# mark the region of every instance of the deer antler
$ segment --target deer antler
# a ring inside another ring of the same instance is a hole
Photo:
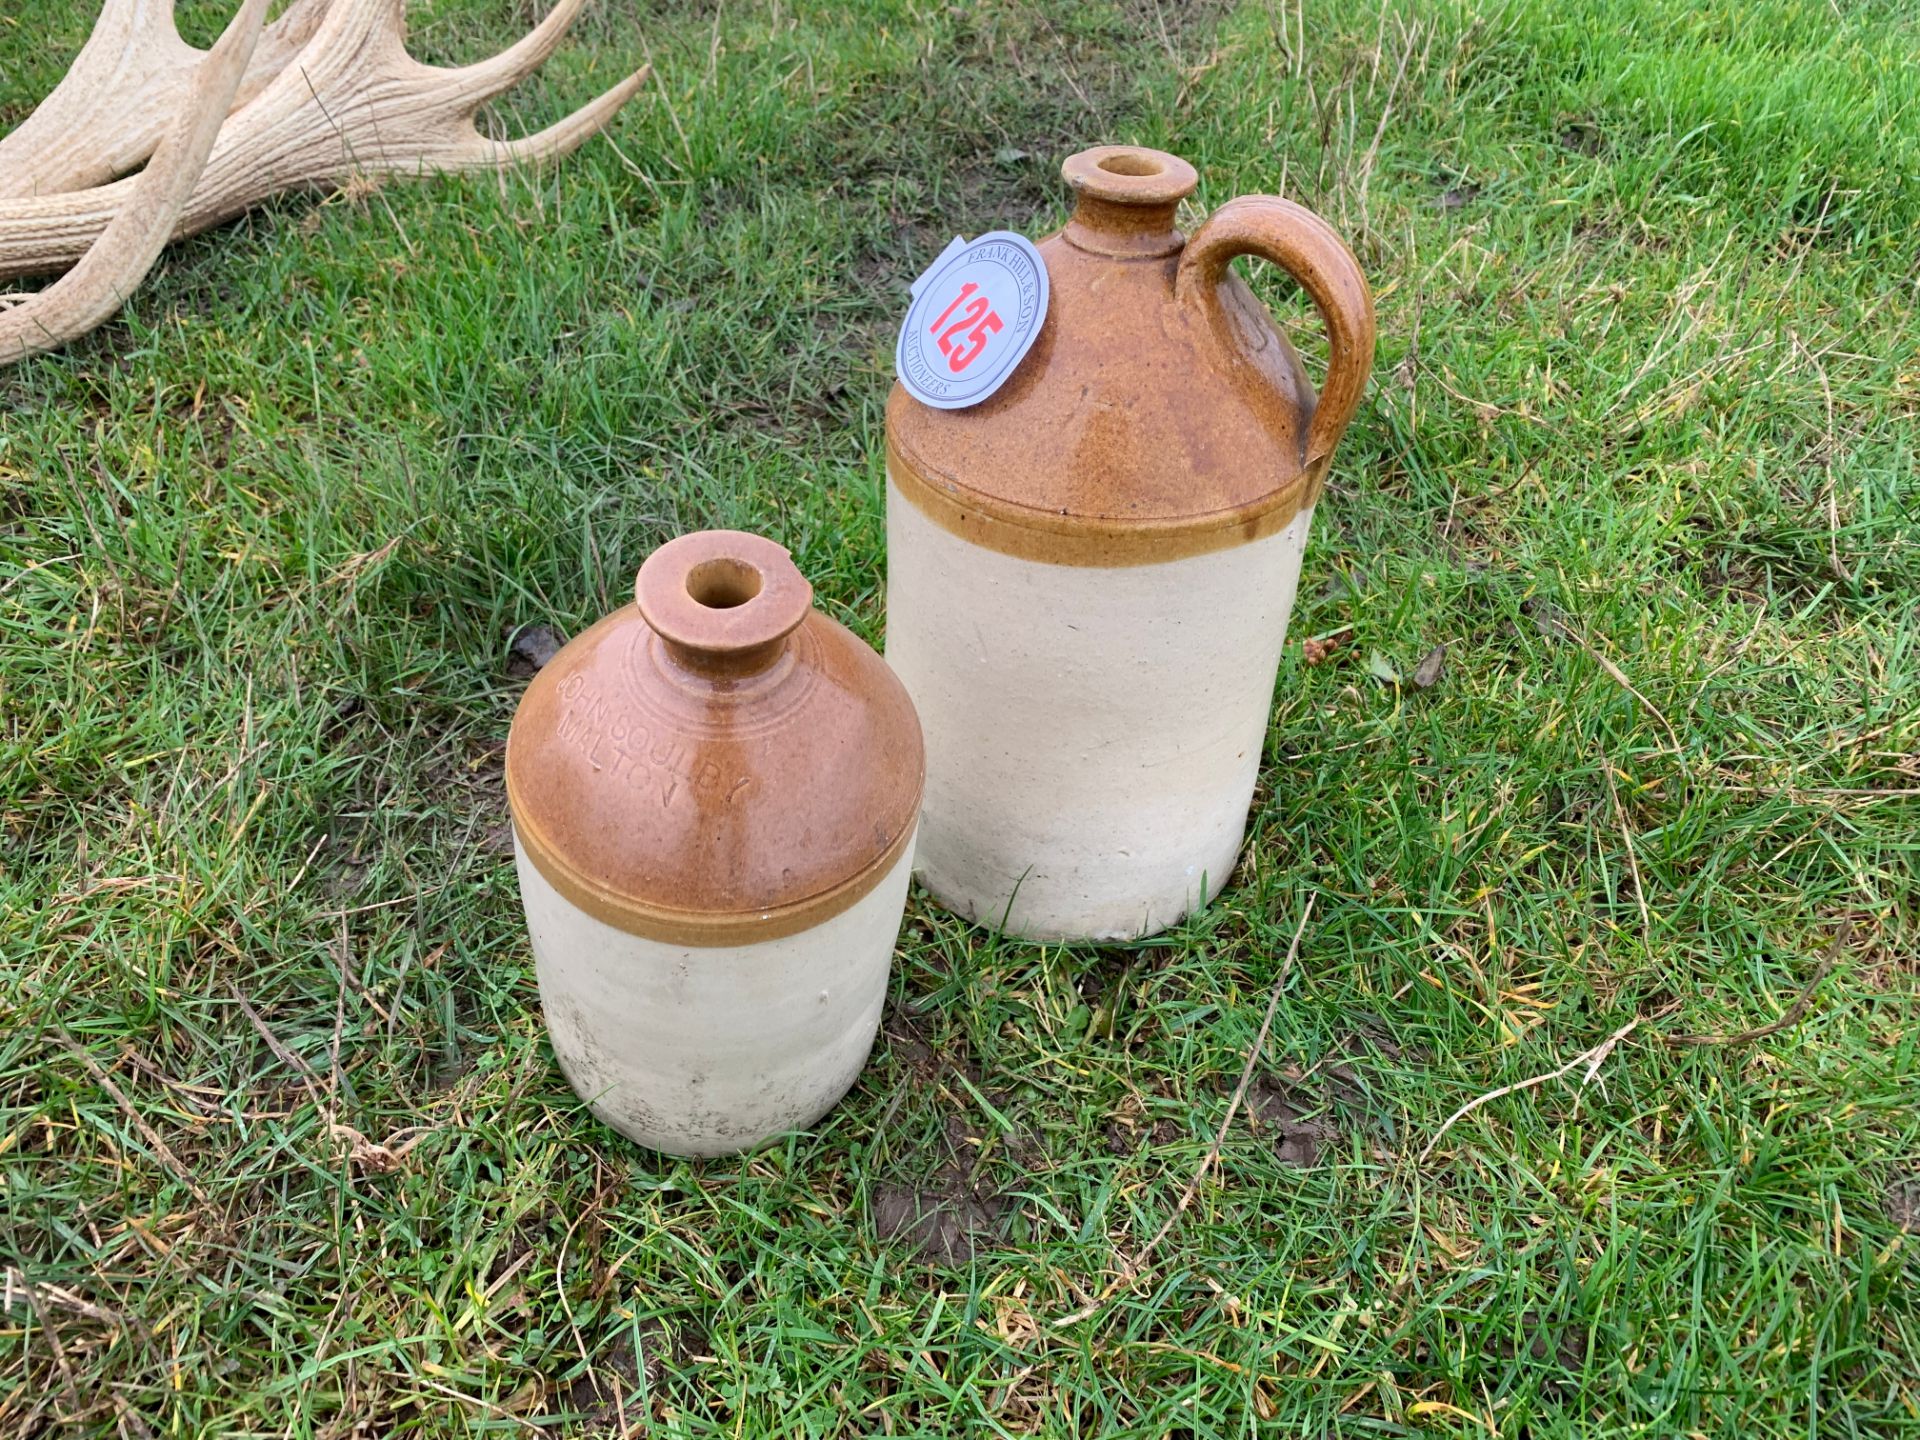
[[[82,190],[130,173],[148,160],[187,94],[206,54],[182,41],[175,24],[173,0],[107,0],[88,40],[62,82],[16,129],[0,139],[0,197]],[[258,93],[311,36],[324,11],[326,0],[298,0],[262,32],[231,103],[241,105]]]
[[[144,277],[168,241],[175,218],[197,182],[261,33],[268,0],[245,0],[239,12],[198,67],[184,105],[163,134],[143,173],[132,184],[127,204],[70,271],[51,286],[0,313],[0,363],[7,363],[56,347],[94,328],[115,312]]]
[[[339,184],[352,176],[489,169],[566,154],[598,131],[647,79],[646,66],[572,114],[535,134],[511,141],[488,141],[474,128],[476,110],[532,72],[553,52],[584,0],[561,0],[536,28],[507,50],[485,61],[459,68],[432,67],[413,60],[404,49],[402,0],[334,0],[305,46],[252,100],[231,115],[172,233],[176,239],[231,219],[270,194],[290,189]],[[76,260],[128,204],[136,178],[80,192],[0,200],[0,279],[47,272]]]

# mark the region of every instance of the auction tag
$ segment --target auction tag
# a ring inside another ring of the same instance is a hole
[[[911,287],[912,300],[896,346],[896,372],[903,386],[924,404],[941,409],[960,409],[984,401],[1006,382],[1038,337],[1048,306],[1049,288],[1044,259],[1026,237],[1002,231],[987,233],[968,243],[957,237]]]

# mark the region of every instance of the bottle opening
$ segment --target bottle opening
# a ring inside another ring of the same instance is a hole
[[[643,620],[664,643],[667,653],[682,666],[710,676],[735,679],[767,669],[784,653],[786,637],[804,622],[811,606],[811,589],[783,547],[768,539],[745,532],[716,530],[683,535],[656,549],[641,566],[634,592]]]
[[[686,591],[695,603],[707,609],[722,610],[737,608],[756,597],[761,591],[763,582],[761,573],[748,563],[731,557],[717,557],[697,563],[686,574]]]
[[[1191,165],[1173,155],[1139,145],[1101,146],[1069,156],[1063,164],[1063,176],[1078,196],[1074,215],[1063,233],[1066,240],[1083,251],[1119,257],[1150,258],[1176,253],[1184,242],[1175,222],[1178,203],[1194,190],[1199,178]]]

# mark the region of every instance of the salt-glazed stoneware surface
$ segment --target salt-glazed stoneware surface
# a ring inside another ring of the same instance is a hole
[[[1050,310],[1032,351],[1002,389],[974,408],[939,411],[895,386],[887,406],[888,658],[914,698],[925,725],[929,776],[915,865],[933,895],[962,915],[1035,940],[1134,938],[1166,927],[1219,891],[1237,862],[1310,521],[1333,453],[1366,385],[1374,350],[1373,302],[1359,266],[1334,231],[1305,208],[1273,196],[1245,196],[1223,205],[1188,239],[1174,226],[1177,205],[1198,183],[1192,166],[1164,152],[1114,145],[1077,153],[1062,168],[1078,202],[1068,225],[1039,244],[1051,280]],[[1241,254],[1267,259],[1289,272],[1313,300],[1329,333],[1329,373],[1317,397],[1294,349],[1229,266]]]
[[[750,533],[715,531],[682,536],[651,554],[638,574],[636,600],[567,644],[530,684],[509,731],[506,771],[519,878],[547,1024],[561,1069],[598,1117],[644,1146],[685,1155],[729,1154],[814,1122],[835,1104],[859,1074],[876,1032],[907,889],[925,768],[921,731],[908,695],[882,659],[843,626],[811,608],[811,589],[781,546]]]

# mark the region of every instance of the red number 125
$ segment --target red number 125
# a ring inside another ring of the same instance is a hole
[[[964,371],[983,351],[991,334],[1000,332],[1004,327],[1000,317],[992,311],[989,297],[974,294],[978,285],[968,281],[946,309],[929,327],[929,334],[938,333],[938,347],[947,356],[950,370],[957,374]],[[943,327],[963,302],[967,303],[958,320],[941,332]],[[956,348],[955,339],[964,330],[968,344],[964,348]]]

